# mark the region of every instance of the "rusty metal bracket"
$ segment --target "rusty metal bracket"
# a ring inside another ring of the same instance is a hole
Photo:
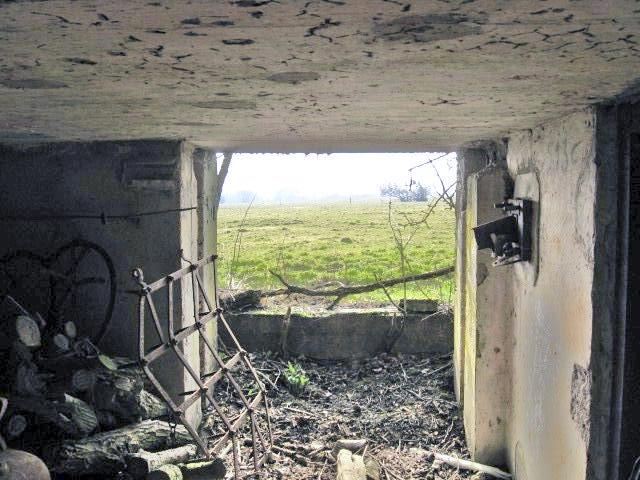
[[[139,362],[146,375],[153,384],[169,408],[174,418],[182,423],[187,429],[205,458],[210,459],[216,456],[225,456],[231,449],[236,480],[257,472],[271,456],[273,440],[269,414],[269,406],[265,388],[250,360],[248,353],[242,348],[218,306],[217,293],[212,301],[208,298],[200,271],[205,266],[211,264],[213,268],[214,288],[216,293],[216,255],[211,255],[152,283],[146,283],[142,269],[138,268],[133,271],[133,276],[139,286],[138,312],[139,316]],[[153,370],[159,359],[170,355],[181,364],[193,381],[196,389],[172,396]],[[218,366],[211,372],[198,372],[198,368],[192,365],[183,350],[184,343],[199,338]],[[235,354],[229,358],[223,359],[207,336],[205,327],[212,321],[217,321],[220,328],[224,328],[232,340]],[[174,315],[174,291],[177,285],[182,288],[191,285],[193,308],[193,320],[183,317],[177,327]],[[215,419],[203,429],[189,421],[186,411],[197,402],[201,402],[204,412]],[[166,318],[160,318],[154,296],[163,296],[166,307]],[[147,340],[154,332],[160,343],[147,348]],[[237,380],[243,373],[249,380],[250,386],[241,386]],[[150,314],[151,321],[147,332],[145,318],[146,311]],[[243,455],[243,449],[251,446],[249,455]]]
[[[502,218],[477,226],[473,228],[475,237],[479,250],[486,249],[491,249],[494,259],[493,266],[502,266],[524,261],[531,261],[532,229],[532,216],[533,202],[528,199],[517,198],[513,199],[506,198],[503,202],[495,204],[495,208],[502,209],[505,214]]]

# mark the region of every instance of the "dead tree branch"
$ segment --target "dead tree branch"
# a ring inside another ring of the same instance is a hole
[[[405,309],[400,307],[392,298],[389,293],[386,287],[381,284],[376,275],[376,281],[388,299],[391,303],[398,311],[404,315],[407,313]]]
[[[217,176],[217,190],[215,193],[215,197],[214,201],[215,209],[217,210],[221,199],[224,182],[228,172],[232,157],[232,153],[228,152],[224,152],[223,157],[223,161]]]
[[[450,208],[455,209],[455,202],[453,198],[453,194],[450,194],[449,191],[452,187],[456,185],[457,182],[452,183],[449,187],[445,187],[444,182],[437,168],[434,165],[434,169],[442,188],[442,192],[440,196],[447,204]]]
[[[426,280],[448,275],[454,271],[454,267],[451,266],[425,273],[405,276],[405,277],[389,279],[365,285],[348,286],[327,290],[316,290],[290,284],[280,275],[271,270],[270,273],[280,281],[286,288],[261,293],[261,297],[268,297],[280,295],[300,294],[309,296],[330,297],[335,297],[335,299],[328,309],[332,309],[345,297],[351,295],[371,292],[381,288],[391,287],[398,284],[422,280]]]

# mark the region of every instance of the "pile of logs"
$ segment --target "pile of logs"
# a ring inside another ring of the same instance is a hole
[[[174,468],[173,464],[186,463],[198,457],[192,438],[183,426],[169,424],[166,404],[154,394],[143,373],[129,359],[109,357],[103,354],[87,339],[77,338],[74,322],[65,322],[63,331],[50,332],[39,315],[31,315],[9,296],[0,297],[0,363],[6,366],[0,373],[0,396],[7,397],[9,406],[0,426],[2,434],[9,446],[28,451],[42,457],[52,472],[73,477],[87,475],[114,476],[126,472],[126,478],[181,480],[184,472],[207,471],[210,478],[219,478],[224,466],[220,461]]]

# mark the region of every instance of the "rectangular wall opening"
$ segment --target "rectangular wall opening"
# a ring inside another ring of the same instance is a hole
[[[277,468],[286,473],[283,478],[334,478],[335,473],[323,467],[319,452],[341,439],[369,439],[354,451],[378,460],[391,478],[417,478],[425,475],[437,478],[467,478],[471,476],[434,461],[427,451],[435,449],[468,457],[461,418],[453,389],[452,353],[453,347],[452,305],[455,293],[452,267],[455,261],[455,210],[456,154],[381,154],[283,155],[235,153],[226,177],[218,214],[219,287],[228,318],[241,343],[253,354],[254,364],[272,380],[271,397],[275,435],[291,453],[302,447],[311,460],[303,464],[293,455]],[[224,350],[231,340],[220,335],[220,348]]]

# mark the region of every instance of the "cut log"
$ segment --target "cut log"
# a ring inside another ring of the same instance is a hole
[[[22,345],[31,349],[41,347],[41,336],[39,327],[36,321],[29,316],[25,315],[16,315],[2,323],[2,327],[0,335],[0,350],[6,350],[10,349],[14,342],[18,342]]]
[[[161,465],[170,464],[175,464],[185,462],[193,458],[197,455],[197,449],[196,445],[191,444],[180,447],[158,452],[149,452],[145,450],[141,450],[134,454],[126,456],[127,472],[135,479],[144,479],[152,471]]]
[[[79,369],[72,374],[71,379],[71,386],[74,392],[86,392],[92,390],[95,384],[97,379],[97,375],[95,371],[86,369]]]
[[[351,451],[345,449],[338,451],[337,460],[337,475],[336,480],[366,480],[366,469],[363,458],[362,456],[353,454]]]
[[[13,383],[13,392],[18,395],[33,396],[40,396],[45,393],[47,375],[39,373],[36,365],[29,361],[23,361],[15,368],[15,379]]]
[[[183,480],[182,472],[179,467],[175,465],[167,464],[158,467],[147,475],[146,480]]]
[[[28,347],[36,348],[41,346],[41,334],[37,322],[30,317],[24,315],[20,315],[14,318],[17,339],[24,345]]]
[[[103,411],[111,412],[119,419],[122,424],[126,424],[146,419],[157,418],[168,414],[168,410],[165,403],[154,395],[143,389],[144,383],[141,377],[118,371],[103,370],[98,373],[96,383],[93,390],[96,408]]]
[[[50,340],[47,345],[49,352],[50,356],[54,356],[59,355],[65,353],[69,351],[71,347],[71,342],[65,334],[61,333],[56,333]]]
[[[77,328],[74,322],[72,321],[66,321],[63,325],[63,333],[70,339],[75,339],[77,335]]]
[[[74,397],[65,394],[61,400],[49,400],[38,397],[23,397],[11,396],[12,408],[17,411],[33,413],[41,420],[54,425],[67,435],[77,438],[83,437],[95,429],[97,425],[97,419],[94,410],[87,404],[83,401]]]
[[[226,472],[226,468],[224,462],[221,458],[215,458],[214,460],[181,464],[179,466],[186,480],[211,480],[224,479]]]
[[[68,410],[65,415],[66,408],[64,404],[60,402],[50,401],[35,397],[23,397],[11,396],[12,406],[15,410],[22,412],[28,412],[34,414],[41,421],[52,424],[68,435],[75,437],[80,436],[79,432],[73,422],[68,415]]]
[[[156,396],[145,390],[141,390],[137,397],[137,404],[139,407],[140,415],[142,419],[153,419],[168,415],[168,409],[165,403]]]
[[[485,473],[499,479],[508,480],[512,480],[512,475],[497,468],[471,461],[462,459],[448,455],[434,452],[434,463],[439,462],[448,464],[458,469],[467,470]]]
[[[23,415],[19,414],[15,414],[10,416],[6,422],[4,429],[3,429],[6,436],[10,439],[14,439],[19,437],[23,434],[26,429],[28,425],[28,419]]]
[[[19,303],[9,295],[4,295],[0,297],[0,322],[3,326],[0,330],[0,350],[7,350],[16,341],[29,348],[36,348],[41,346],[41,334],[39,325]]]
[[[65,404],[69,407],[71,419],[82,436],[85,436],[95,430],[98,425],[97,417],[92,407],[89,406],[86,402],[65,393],[64,398]]]
[[[50,447],[47,451],[46,459],[53,471],[70,475],[111,475],[126,467],[124,453],[134,448],[141,448],[147,450],[155,450],[164,449],[189,443],[193,439],[182,425],[178,425],[172,439],[172,430],[167,422],[156,420],[149,420],[115,430],[100,433],[76,442],[65,442]]]

